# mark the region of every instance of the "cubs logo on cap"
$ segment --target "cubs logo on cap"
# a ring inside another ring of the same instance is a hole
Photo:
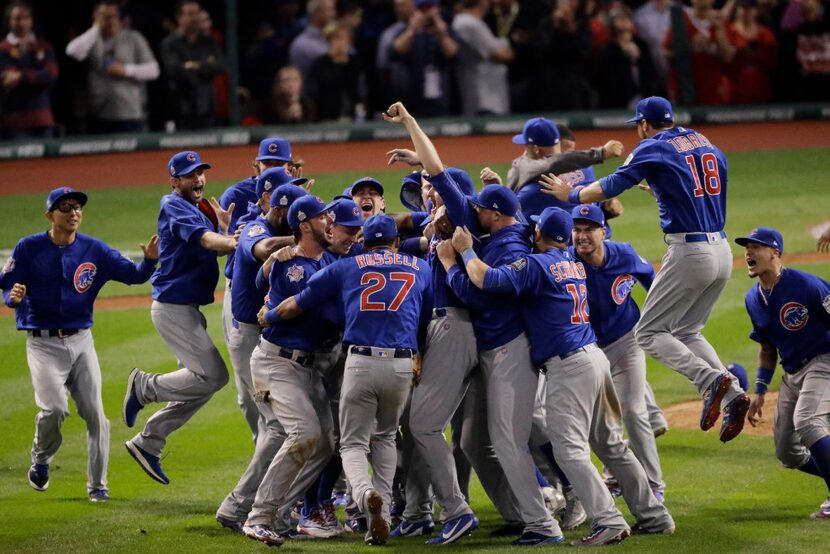
[[[187,175],[198,169],[208,169],[212,166],[202,161],[198,153],[194,151],[184,151],[176,154],[172,157],[168,163],[168,168],[171,176],[176,177]]]
[[[278,150],[278,148],[276,144],[272,143],[269,143],[267,149],[269,153],[276,153]]]
[[[753,242],[779,250],[779,255],[784,253],[784,242],[781,233],[775,229],[767,227],[757,227],[750,232],[748,236],[735,238],[735,242],[742,246],[747,246],[748,243]]]
[[[382,184],[376,179],[369,176],[365,176],[355,181],[350,188],[350,195],[354,196],[355,192],[362,186],[369,186],[377,191],[382,197],[384,194],[384,188]]]
[[[289,142],[285,139],[277,137],[263,139],[260,143],[258,152],[257,161],[268,160],[287,162],[291,162],[291,147]]]
[[[788,302],[781,307],[779,315],[781,325],[789,331],[798,331],[805,327],[809,319],[808,309],[803,305],[797,302]]]
[[[75,290],[79,293],[84,293],[92,286],[94,278],[97,272],[97,268],[96,265],[90,262],[84,262],[77,267],[74,273],[73,282]]]
[[[589,221],[601,227],[605,225],[605,217],[601,209],[596,204],[583,204],[574,207],[571,213],[572,218],[574,221],[581,220]]]
[[[67,186],[62,186],[51,191],[48,196],[46,202],[46,212],[52,212],[61,201],[69,199],[76,199],[83,207],[87,202],[88,198],[86,194]]]

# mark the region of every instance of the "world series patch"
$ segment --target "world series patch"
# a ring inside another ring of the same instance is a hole
[[[5,263],[2,269],[3,274],[4,273],[9,273],[13,271],[15,267],[16,262],[14,258],[10,256]]]
[[[253,238],[261,235],[265,233],[266,231],[262,225],[256,224],[251,227],[248,232],[248,237]]]
[[[301,281],[304,277],[304,267],[297,265],[293,265],[287,270],[286,275],[290,281],[295,283]]]

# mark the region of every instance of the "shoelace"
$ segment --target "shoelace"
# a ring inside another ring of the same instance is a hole
[[[323,518],[326,524],[331,526],[335,526],[339,523],[336,516],[335,509],[333,503],[329,503],[327,502],[322,505]]]

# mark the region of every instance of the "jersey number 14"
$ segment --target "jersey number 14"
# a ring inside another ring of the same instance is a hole
[[[719,195],[721,192],[721,184],[718,167],[717,158],[713,153],[705,153],[700,157],[699,168],[696,163],[695,156],[691,154],[684,157],[690,170],[695,184],[694,193],[694,197],[702,197],[706,194],[711,195]]]

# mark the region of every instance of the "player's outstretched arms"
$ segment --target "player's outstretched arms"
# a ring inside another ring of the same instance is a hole
[[[140,243],[139,246],[143,253],[143,257],[148,260],[157,261],[159,257],[158,249],[159,243],[159,236],[154,234],[150,239],[147,244]]]
[[[231,216],[235,208],[235,203],[232,202],[227,209],[223,209],[220,203],[216,199],[215,197],[211,197],[210,204],[216,215],[220,231],[224,234],[228,232]]]
[[[416,155],[429,175],[436,175],[443,172],[444,168],[437,151],[429,138],[422,130],[413,116],[409,113],[401,102],[396,102],[390,106],[383,115],[384,120],[390,122],[403,124],[409,134],[415,148]]]
[[[603,155],[604,159],[620,157],[624,151],[624,146],[621,141],[615,140],[610,140],[603,145]]]
[[[397,162],[404,163],[411,166],[421,166],[420,160],[414,151],[406,149],[395,149],[388,151],[386,155],[390,157],[387,162],[390,166]]]
[[[220,254],[226,254],[235,250],[237,246],[237,238],[234,236],[229,236],[209,231],[206,231],[201,237],[200,242],[201,246],[207,249],[215,251]]]
[[[569,202],[574,204],[599,202],[607,199],[602,190],[598,180],[585,187],[571,187],[554,174],[547,174],[540,177],[541,192],[551,195],[563,202]]]

